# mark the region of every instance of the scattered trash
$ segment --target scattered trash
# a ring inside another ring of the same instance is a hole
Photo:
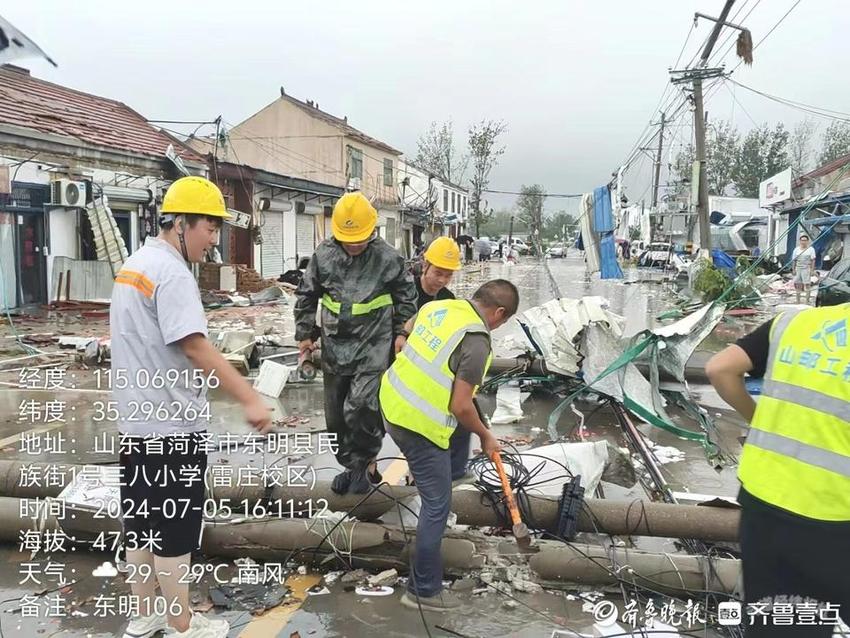
[[[297,569],[297,573],[300,575],[306,575],[308,570],[306,566],[304,565],[300,565]]]
[[[311,587],[306,590],[307,594],[313,596],[329,594],[330,590],[326,587],[318,584]]]
[[[340,571],[327,572],[323,577],[324,584],[329,586],[335,583],[342,576],[344,572]]]
[[[515,590],[526,593],[537,593],[543,590],[542,586],[534,582],[518,577],[511,580],[511,585]]]
[[[367,578],[367,582],[371,587],[382,586],[393,586],[398,580],[398,573],[396,569],[392,568],[381,572],[378,574]]]
[[[357,595],[364,596],[375,596],[380,597],[392,595],[394,592],[394,588],[387,586],[371,586],[367,585],[365,586],[360,586],[356,587],[355,592]]]
[[[461,578],[452,583],[451,588],[454,591],[458,591],[463,592],[472,591],[475,589],[477,582],[474,578]]]
[[[274,398],[278,398],[282,392],[293,369],[288,366],[269,360],[267,360],[262,363],[257,377],[254,382],[254,388],[260,393]]]
[[[269,609],[279,606],[290,593],[289,587],[276,584],[261,583],[257,584],[240,584],[236,585],[224,584],[210,588],[208,592],[212,603],[215,607],[224,608],[230,610],[247,610],[253,615],[258,615]]]
[[[354,583],[364,581],[368,578],[369,574],[363,569],[356,569],[342,575],[340,579],[341,583]]]
[[[649,445],[658,462],[662,464],[667,464],[685,460],[686,456],[685,452],[677,448],[670,446],[662,446],[648,442]]]
[[[518,608],[519,604],[515,601],[511,599],[507,599],[502,602],[502,607],[506,609],[510,609],[510,610]]]
[[[523,416],[521,404],[521,392],[518,383],[510,383],[499,386],[496,397],[496,408],[490,420],[492,424],[505,424],[517,422],[521,420]]]

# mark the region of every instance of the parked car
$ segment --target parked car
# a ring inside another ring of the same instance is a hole
[[[565,257],[567,252],[567,248],[566,244],[560,243],[556,243],[547,249],[546,255],[552,258],[561,258]]]
[[[522,239],[517,237],[512,237],[511,242],[514,249],[521,255],[525,255],[530,253],[530,248],[528,244]],[[508,238],[504,237],[503,239],[507,245]]]
[[[830,306],[850,302],[850,259],[845,259],[838,262],[819,283],[817,289],[815,302],[816,306]]]

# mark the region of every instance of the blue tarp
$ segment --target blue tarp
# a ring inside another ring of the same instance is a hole
[[[719,249],[712,249],[711,254],[714,265],[719,269],[732,272],[728,273],[734,277],[734,273],[736,262],[730,255]]]
[[[614,230],[610,192],[607,186],[594,188],[594,230],[598,233],[613,232]]]
[[[600,267],[602,279],[622,278],[623,274],[618,262],[616,254],[616,247],[614,239],[614,223],[611,204],[610,191],[607,185],[594,189],[594,229],[600,236]]]

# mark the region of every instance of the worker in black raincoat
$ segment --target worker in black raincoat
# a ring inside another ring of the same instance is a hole
[[[341,196],[334,209],[332,219],[333,238],[324,241],[317,247],[297,290],[295,307],[296,337],[302,354],[315,349],[317,335],[321,337],[325,414],[328,431],[337,435],[337,461],[346,469],[334,478],[331,488],[338,493],[364,493],[381,480],[375,461],[381,448],[384,431],[378,403],[378,393],[381,375],[389,366],[392,355],[400,351],[407,339],[403,324],[416,313],[417,291],[413,279],[399,253],[375,234],[377,211],[359,191]],[[322,304],[320,333],[316,325],[317,307]]]

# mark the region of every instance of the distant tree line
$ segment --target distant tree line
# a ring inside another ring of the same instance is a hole
[[[790,166],[795,178],[811,170],[817,165],[825,164],[850,153],[850,122],[836,120],[826,127],[820,135],[819,152],[815,152],[815,142],[819,128],[813,120],[800,121],[790,132],[781,122],[773,126],[763,123],[743,135],[728,121],[721,120],[709,123],[706,136],[706,172],[709,195],[734,195],[753,198],[758,197],[759,183]],[[670,168],[673,178],[678,181],[690,181],[695,152],[693,146],[689,145],[679,152]]]

